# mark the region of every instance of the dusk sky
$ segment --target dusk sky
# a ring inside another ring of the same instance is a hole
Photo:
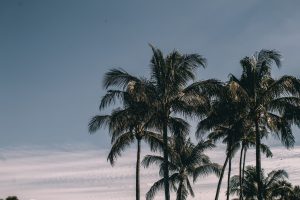
[[[97,149],[105,149],[98,156],[99,162],[106,162],[105,152],[109,147],[109,138],[104,129],[91,137],[88,133],[88,122],[93,115],[98,114],[98,107],[101,97],[105,92],[102,85],[103,74],[112,68],[120,67],[135,75],[148,77],[151,54],[149,43],[161,49],[165,54],[176,48],[183,53],[199,53],[209,60],[207,68],[199,70],[198,79],[217,78],[226,82],[229,73],[238,74],[242,71],[238,61],[245,56],[249,56],[261,49],[277,49],[283,54],[283,65],[281,69],[273,69],[274,76],[289,74],[299,78],[300,53],[300,1],[294,0],[289,1],[275,0],[270,1],[254,0],[243,1],[239,0],[221,0],[209,1],[191,0],[187,1],[177,0],[126,1],[102,0],[0,0],[0,147],[2,160],[9,160],[17,149],[22,149],[17,155],[22,155],[24,149],[47,149],[46,153],[68,149],[84,148],[87,152]],[[295,128],[296,143],[300,145],[300,131]],[[8,172],[0,171],[0,194],[8,191],[1,191],[1,182],[5,183],[1,175]],[[7,162],[3,161],[0,165],[0,170]],[[26,198],[44,199],[32,196]],[[21,194],[20,189],[15,189]],[[22,185],[23,191],[27,191]]]

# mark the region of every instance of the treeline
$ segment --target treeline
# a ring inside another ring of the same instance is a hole
[[[154,164],[159,166],[159,173],[162,178],[153,184],[145,196],[147,200],[153,199],[158,190],[164,190],[165,200],[170,200],[170,189],[176,192],[176,200],[185,200],[189,194],[194,197],[193,182],[209,174],[214,174],[220,178],[216,186],[215,200],[219,199],[219,194],[225,170],[228,167],[228,173],[226,199],[229,200],[230,195],[235,195],[241,200],[269,200],[284,199],[295,200],[300,199],[299,187],[291,185],[287,180],[287,173],[283,170],[272,171],[266,175],[261,167],[261,153],[271,158],[272,154],[270,147],[262,142],[272,135],[279,139],[283,146],[287,148],[293,148],[295,140],[291,126],[300,126],[300,80],[293,76],[285,75],[275,79],[272,75],[272,66],[281,67],[281,54],[275,50],[262,50],[249,57],[245,57],[240,61],[241,69],[241,76],[236,76],[230,73],[226,82],[215,79],[199,80],[196,75],[197,69],[206,67],[206,59],[198,54],[183,54],[175,50],[165,56],[161,50],[151,46],[153,54],[150,63],[150,73],[148,77],[139,77],[132,75],[121,69],[111,69],[104,76],[103,83],[106,93],[102,98],[99,107],[100,111],[111,106],[116,106],[109,115],[98,115],[93,117],[89,124],[89,132],[93,133],[103,127],[107,127],[111,138],[111,147],[107,160],[113,165],[122,152],[131,145],[135,143],[137,147],[136,178],[136,199],[140,200],[140,165],[147,167]],[[205,152],[212,149],[220,142],[226,145],[224,152],[226,158],[222,166],[212,162]],[[255,148],[256,156],[256,166],[246,166],[247,151],[251,147]],[[195,145],[190,139],[190,119],[198,121],[195,135],[198,141]],[[148,144],[150,148],[157,155],[147,155],[141,160],[141,141]],[[239,175],[231,176],[232,160],[233,156],[239,156]]]
[[[5,200],[19,200],[18,197],[14,196],[10,196],[5,199]],[[4,199],[0,199],[0,200],[4,200]]]

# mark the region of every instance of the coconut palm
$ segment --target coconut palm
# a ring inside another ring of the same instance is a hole
[[[243,183],[244,177],[245,168],[246,160],[246,155],[249,148],[254,147],[255,147],[255,134],[253,134],[254,130],[253,126],[248,132],[247,130],[247,134],[243,135],[242,139],[241,140],[240,160],[239,163],[239,177],[240,187],[241,189],[239,199],[242,200],[243,200],[243,188],[241,187]],[[261,150],[266,156],[268,158],[273,156],[273,154],[270,149],[266,144],[261,143]],[[264,133],[262,130],[261,128],[261,132]]]
[[[147,80],[137,79],[127,82],[127,86],[120,90],[109,90],[106,95],[101,99],[100,110],[114,103],[118,98],[122,103],[122,107],[114,110],[110,115],[98,115],[92,118],[89,124],[89,129],[90,133],[93,133],[103,126],[108,126],[111,137],[112,146],[107,158],[113,166],[114,165],[116,158],[120,156],[124,150],[132,144],[136,142],[137,144],[136,178],[136,199],[140,200],[140,165],[141,143],[142,140],[150,144],[151,150],[157,150],[162,144],[162,139],[160,135],[154,132],[149,128],[147,123],[151,117],[151,111],[145,102],[145,94],[143,85],[147,84]],[[128,74],[124,71],[113,69],[105,75],[106,82],[115,82],[113,74],[122,74],[124,77]]]
[[[194,197],[194,193],[190,179],[191,177],[195,182],[200,176],[205,176],[212,173],[219,175],[220,169],[219,165],[211,162],[208,156],[203,152],[214,147],[214,145],[209,141],[201,141],[195,146],[190,140],[185,137],[177,136],[171,140],[170,143],[168,153],[169,151],[169,159],[168,166],[171,173],[169,180],[172,187],[176,192],[176,200],[185,200],[189,194]],[[159,165],[160,169],[160,175],[163,176],[164,159],[162,156],[152,155],[146,155],[143,161],[143,165],[148,168],[151,164],[155,164]],[[155,182],[146,195],[146,200],[152,200],[157,192],[159,190],[163,188],[164,177],[158,181]]]
[[[228,172],[227,189],[230,185],[231,163],[232,158],[241,145],[243,150],[244,148],[245,150],[244,155],[249,146],[255,145],[255,141],[250,136],[253,131],[253,126],[250,120],[246,109],[245,108],[244,103],[236,94],[231,91],[233,86],[231,82],[228,82],[222,89],[222,90],[212,104],[209,113],[207,113],[205,118],[201,120],[198,124],[196,135],[197,137],[201,136],[208,131],[213,130],[208,134],[208,138],[215,142],[221,140],[226,146],[226,158],[223,166],[216,193],[215,198],[216,200],[218,199],[224,172],[228,164],[229,169]],[[272,155],[269,149],[266,145],[262,144],[261,143],[261,148],[268,156]],[[242,161],[240,158],[240,172],[241,168]],[[229,195],[227,192],[227,200],[229,199]],[[244,163],[246,157],[244,156]]]
[[[290,196],[290,200],[300,200],[300,186],[296,185],[298,186],[294,186],[293,189],[292,194]]]
[[[223,177],[227,164],[229,165],[228,174],[227,187],[229,187],[230,182],[231,166],[231,162],[232,158],[240,146],[240,141],[242,136],[247,129],[247,125],[246,121],[247,117],[244,112],[243,105],[231,92],[231,84],[227,84],[222,87],[221,92],[217,96],[217,97],[211,104],[210,111],[206,115],[206,117],[199,122],[197,127],[196,136],[200,137],[208,131],[213,131],[208,134],[208,138],[215,142],[221,140],[226,146],[226,158],[224,163],[222,169],[221,175],[219,180],[215,198],[216,200],[218,199],[222,181]],[[229,194],[227,194],[227,200],[229,199]]]
[[[262,186],[261,190],[262,192],[262,197],[266,200],[282,200],[289,199],[288,196],[292,193],[292,188],[291,184],[287,182],[288,175],[286,171],[282,170],[276,170],[272,171],[265,176],[263,169],[260,174],[261,174],[261,178]],[[245,175],[242,187],[243,189],[243,195],[246,200],[253,200],[258,199],[258,184],[256,176],[256,168],[252,166],[248,166],[245,171]],[[231,181],[230,194],[239,194],[240,192],[239,180],[239,176],[237,175],[232,177]]]
[[[299,107],[300,103],[299,95],[300,87],[300,81],[296,78],[292,76],[284,76],[277,79],[272,78],[271,73],[271,68],[274,63],[279,67],[281,66],[281,56],[276,50],[261,50],[253,55],[252,57],[246,57],[241,60],[241,64],[243,69],[242,76],[238,79],[232,74],[230,78],[236,94],[244,103],[245,109],[248,109],[249,116],[255,128],[256,148],[256,160],[258,187],[258,200],[262,200],[261,181],[260,173],[261,169],[261,152],[260,148],[261,140],[261,133],[259,129],[260,126],[265,127],[268,132],[273,133],[279,138],[286,147],[292,147],[294,144],[294,138],[291,127],[291,124],[296,121],[292,119],[297,115],[291,114],[287,118],[285,113],[291,111],[291,107]]]
[[[280,200],[290,200],[292,197],[294,193],[292,184],[286,180],[280,180],[282,181],[278,181],[275,185],[274,183],[274,189],[272,193],[273,199]]]
[[[232,159],[239,147],[238,135],[239,131],[238,133],[234,128],[230,127],[221,127],[221,126],[217,128],[216,127],[214,131],[209,134],[208,138],[209,138],[216,142],[218,140],[222,139],[222,143],[226,144],[226,156],[225,161],[222,168],[221,175],[219,179],[216,195],[215,199],[218,199],[219,193],[221,186],[222,181],[225,170],[228,163],[228,175],[227,186],[228,188],[230,183],[229,181],[231,173],[231,169]],[[229,199],[229,194],[226,194],[227,198],[227,200]]]
[[[203,57],[197,54],[182,54],[175,50],[166,56],[158,49],[152,46],[151,46],[153,54],[150,64],[151,70],[151,77],[150,81],[152,85],[148,90],[148,96],[151,97],[151,105],[156,112],[154,119],[155,126],[159,128],[163,135],[163,141],[164,145],[163,154],[165,164],[164,165],[164,178],[165,200],[170,200],[169,184],[168,179],[169,178],[168,155],[167,147],[168,141],[167,139],[170,132],[168,129],[168,125],[170,117],[175,114],[182,114],[186,116],[191,116],[195,111],[197,106],[198,113],[203,113],[206,109],[207,96],[215,92],[218,88],[219,82],[215,80],[209,80],[197,82],[187,85],[195,79],[195,72],[200,67],[205,67],[206,61]]]
[[[294,186],[289,182],[285,180],[282,180],[281,182],[280,180],[274,188],[273,195],[275,200],[300,200],[300,187],[298,186]]]

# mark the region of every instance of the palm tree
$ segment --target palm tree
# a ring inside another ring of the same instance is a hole
[[[294,193],[292,184],[286,180],[280,180],[282,181],[278,181],[278,183],[274,184],[274,189],[272,193],[273,199],[284,200],[290,200],[293,196]]]
[[[208,156],[204,154],[205,150],[213,148],[215,146],[209,141],[201,141],[195,146],[190,140],[185,137],[180,136],[176,136],[176,138],[171,140],[169,147],[169,159],[168,166],[171,173],[169,180],[172,187],[176,192],[176,200],[185,200],[189,194],[194,197],[194,192],[190,180],[191,176],[195,182],[198,177],[207,175],[213,173],[219,176],[220,169],[219,165],[211,162]],[[145,167],[149,167],[152,164],[156,164],[160,166],[160,172],[162,172],[164,167],[164,159],[162,156],[152,155],[146,155],[142,163]],[[156,182],[155,182],[146,195],[146,200],[152,200],[157,192],[159,190],[163,188],[164,178],[163,178]],[[159,174],[163,175],[162,173]]]
[[[244,103],[245,109],[247,109],[251,120],[255,128],[256,148],[256,168],[258,184],[258,200],[262,200],[262,195],[261,186],[262,186],[260,174],[261,168],[261,152],[260,148],[261,140],[261,133],[259,129],[260,126],[265,127],[267,131],[273,133],[280,138],[283,144],[287,147],[292,147],[294,144],[294,138],[291,127],[291,124],[295,122],[295,115],[293,114],[288,115],[286,112],[290,113],[291,109],[289,108],[299,107],[300,103],[299,95],[300,87],[300,81],[292,76],[284,76],[278,79],[271,78],[271,67],[274,62],[279,68],[281,65],[281,56],[276,50],[261,50],[253,55],[252,57],[246,57],[240,61],[243,71],[240,79],[236,78],[233,74],[230,78],[236,94]]]
[[[206,61],[203,57],[197,54],[182,54],[175,50],[165,57],[161,51],[155,47],[151,46],[153,54],[151,61],[151,77],[150,81],[151,85],[148,90],[148,96],[151,97],[151,105],[156,112],[154,119],[155,126],[159,128],[163,135],[163,139],[164,147],[163,151],[164,163],[164,171],[163,169],[164,178],[165,200],[170,200],[169,184],[168,177],[169,179],[168,154],[167,148],[168,144],[168,124],[172,115],[177,114],[182,114],[186,116],[191,116],[195,111],[197,107],[199,113],[204,112],[206,109],[207,95],[215,92],[218,88],[219,82],[215,80],[209,80],[197,82],[190,85],[187,85],[195,79],[195,71],[200,67],[205,67]]]
[[[243,200],[243,190],[242,186],[244,178],[245,167],[246,161],[246,156],[247,152],[250,147],[255,147],[255,134],[253,134],[254,130],[253,129],[255,128],[251,127],[247,132],[247,134],[244,134],[241,140],[240,160],[239,163],[239,177],[240,187],[241,189],[239,199],[242,200]],[[265,144],[261,143],[261,151],[265,154],[267,158],[272,157],[273,155],[269,147]],[[261,133],[265,133],[262,129],[261,129]],[[262,136],[264,135],[266,134],[262,134]]]
[[[293,189],[292,194],[290,196],[290,200],[300,200],[300,186],[298,185],[296,186],[294,186]]]
[[[209,134],[208,138],[213,140],[215,142],[223,138],[222,143],[226,144],[226,158],[224,163],[222,169],[221,175],[219,179],[217,190],[215,199],[218,199],[222,181],[225,170],[228,163],[228,174],[227,187],[229,187],[230,181],[229,183],[231,172],[231,162],[233,157],[238,149],[240,145],[239,146],[238,136],[239,132],[238,132],[232,127],[221,127],[221,126],[217,128],[216,127],[214,131]],[[227,200],[229,199],[229,194],[226,194],[227,198]]]
[[[262,192],[262,197],[266,200],[287,200],[289,195],[292,190],[291,184],[287,182],[288,174],[283,170],[275,170],[268,173],[266,178],[263,169],[260,174],[261,174],[261,178],[262,186],[261,190]],[[253,200],[258,198],[258,184],[256,176],[256,168],[252,166],[248,166],[245,171],[245,175],[242,187],[243,189],[243,193],[245,200]],[[237,175],[232,177],[231,181],[230,194],[239,194],[240,192],[239,180],[239,176]]]
[[[208,138],[215,142],[222,140],[222,143],[226,144],[226,158],[222,168],[221,176],[220,176],[218,184],[215,198],[216,200],[219,198],[219,194],[223,177],[227,164],[229,165],[228,174],[227,187],[229,187],[230,182],[231,166],[231,162],[232,158],[240,146],[240,141],[242,136],[247,129],[246,125],[247,125],[245,118],[247,119],[247,117],[244,113],[243,105],[231,92],[231,84],[227,84],[222,87],[221,91],[212,102],[208,113],[206,113],[206,117],[199,122],[197,127],[196,136],[199,137],[203,135],[207,131],[213,131],[208,134]],[[229,199],[229,195],[227,192],[227,200]]]
[[[145,102],[145,94],[143,85],[147,84],[147,81],[135,78],[135,79],[128,82],[126,87],[121,90],[109,90],[106,95],[101,99],[100,110],[114,103],[118,98],[122,103],[122,107],[114,110],[110,115],[98,115],[92,118],[89,124],[89,130],[92,134],[103,126],[108,126],[111,137],[112,146],[107,158],[113,166],[117,157],[128,147],[136,141],[137,145],[136,177],[136,199],[140,200],[140,165],[141,143],[142,140],[150,144],[152,150],[155,150],[161,146],[162,146],[162,140],[161,136],[150,129],[147,123],[151,117],[151,111]],[[120,77],[121,75],[126,76],[130,76],[123,70],[119,70],[113,69],[105,75],[105,82],[107,86],[117,82],[115,76]]]
[[[253,126],[250,120],[246,109],[245,108],[244,103],[232,90],[233,87],[232,82],[228,82],[222,89],[215,100],[212,102],[210,110],[206,115],[206,118],[202,119],[198,124],[196,135],[197,137],[201,136],[208,131],[213,130],[208,134],[208,138],[215,142],[221,140],[226,146],[226,158],[222,170],[217,189],[215,198],[216,200],[219,198],[219,194],[223,177],[227,164],[229,165],[227,185],[227,192],[230,185],[231,163],[232,158],[240,146],[242,146],[241,150],[244,154],[244,164],[246,157],[246,151],[249,146],[255,145],[255,141],[250,137],[253,130]],[[263,152],[270,156],[272,155],[269,149],[266,145],[262,144],[260,146]],[[242,165],[242,155],[240,158],[240,174],[242,175],[241,167]],[[229,199],[229,193],[227,193],[227,200]]]

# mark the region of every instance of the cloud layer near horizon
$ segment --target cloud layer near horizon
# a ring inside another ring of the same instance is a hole
[[[72,148],[65,150],[52,150],[40,148],[26,149],[2,149],[0,157],[0,197],[4,197],[10,195],[17,195],[23,200],[28,200],[32,199],[41,200],[63,200],[67,199],[78,200],[84,199],[89,200],[103,199],[110,200],[132,200],[135,195],[135,154],[134,149],[124,153],[124,157],[119,159],[113,168],[106,161],[106,151],[102,150],[83,148],[85,149]],[[274,169],[286,169],[290,175],[290,181],[295,184],[300,184],[299,168],[300,158],[300,146],[290,151],[277,147],[272,149],[275,156],[271,159],[263,159],[263,166],[267,172]],[[217,180],[213,175],[199,180],[194,187],[196,197],[203,199],[212,199],[214,195]],[[142,167],[141,174],[141,193],[143,198],[152,183],[158,179],[157,168],[153,167],[147,170]],[[217,149],[209,153],[213,160],[222,163],[224,159],[224,155],[222,149]],[[254,164],[254,154],[250,151],[247,164]],[[224,177],[222,194],[224,194],[226,185],[225,183],[226,177]],[[156,199],[162,199],[162,193],[159,193]],[[232,173],[236,175],[236,168],[234,168]],[[236,167],[236,160],[234,166]]]

